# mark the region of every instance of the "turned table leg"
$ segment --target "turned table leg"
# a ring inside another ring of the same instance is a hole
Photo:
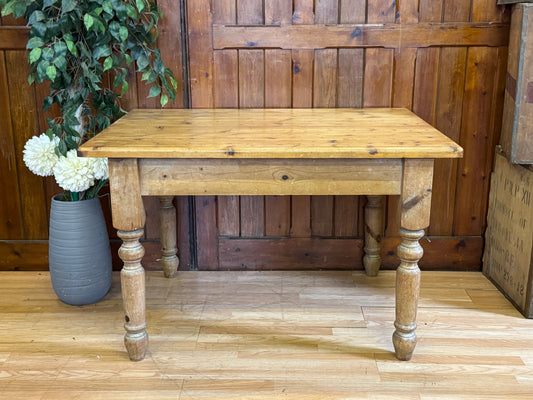
[[[381,263],[380,249],[381,236],[381,232],[383,224],[383,208],[382,208],[384,196],[376,195],[369,195],[367,196],[368,201],[364,211],[365,227],[364,255],[363,260],[365,271],[368,276],[377,276]]]
[[[416,321],[420,284],[420,271],[418,263],[424,253],[419,241],[424,236],[424,229],[429,225],[433,174],[433,159],[428,159],[404,159],[400,205],[401,224],[400,233],[402,241],[398,248],[397,252],[401,262],[396,273],[396,308],[395,331],[393,335],[393,342],[397,359],[402,360],[409,360],[412,356],[416,343]]]
[[[402,237],[402,242],[398,247],[397,251],[401,262],[396,273],[396,319],[394,325],[396,329],[393,335],[393,342],[396,353],[396,357],[401,360],[409,360],[413,353],[416,343],[416,318],[420,284],[420,270],[418,266],[418,262],[423,254],[423,250],[419,243],[419,239],[424,235],[424,230],[414,231],[400,229],[400,233]]]
[[[133,231],[118,231],[118,236],[124,241],[119,250],[119,255],[124,264],[121,274],[121,283],[126,333],[124,340],[130,359],[134,361],[138,361],[144,358],[148,343],[148,337],[146,331],[145,306],[145,272],[141,264],[141,260],[144,254],[144,249],[138,239],[144,234],[144,229],[140,229]]]
[[[161,261],[165,277],[169,278],[174,276],[178,270],[179,260],[177,256],[176,225],[176,210],[172,202],[174,196],[162,196],[158,198],[160,203],[159,214],[161,231],[160,229],[161,250],[162,254]]]

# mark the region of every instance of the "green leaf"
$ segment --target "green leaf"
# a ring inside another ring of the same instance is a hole
[[[84,17],[84,24],[87,30],[89,31],[92,26],[93,26],[94,22],[94,18],[89,14],[85,14]]]
[[[33,84],[35,80],[35,76],[34,74],[30,74],[28,77],[28,81],[29,85],[32,85]]]
[[[46,74],[48,77],[52,82],[55,80],[57,73],[56,67],[52,65],[49,65],[46,69]]]
[[[32,49],[29,55],[29,60],[30,64],[32,64],[39,60],[41,56],[42,52],[41,48],[36,48]]]
[[[15,6],[14,10],[14,14],[16,18],[22,17],[25,14],[27,6],[24,2],[19,1]]]
[[[121,26],[119,30],[119,37],[122,42],[126,41],[128,37],[128,30],[125,26]]]
[[[46,19],[46,18],[45,14],[41,11],[39,10],[35,10],[30,16],[28,20],[29,24],[32,25],[36,22],[40,22]]]
[[[111,56],[108,56],[104,61],[103,66],[103,70],[104,72],[112,68],[113,66],[113,60]]]
[[[66,58],[63,56],[59,56],[55,58],[53,62],[54,64],[60,71],[65,72],[66,72],[67,65]]]
[[[42,56],[44,60],[50,61],[54,56],[54,51],[52,48],[48,47],[47,47],[42,50]]]
[[[75,9],[77,5],[77,1],[75,0],[62,0],[62,6],[61,4],[62,12],[62,13],[66,13],[71,11]]]
[[[153,85],[155,86],[152,86],[147,97],[148,98],[156,97],[160,95],[161,91],[161,87],[157,85]]]
[[[149,66],[149,61],[146,55],[147,54],[141,53],[137,59],[137,63],[138,69],[139,71],[143,71],[145,68]]]
[[[137,8],[141,14],[145,9],[145,4],[143,0],[136,0],[136,4]]]
[[[62,56],[66,56],[67,46],[63,41],[57,41],[54,45],[54,50],[56,54],[57,55]]]
[[[43,7],[42,7],[43,9],[51,6],[55,4],[58,0],[44,0]]]
[[[126,4],[126,8],[127,16],[135,20],[138,18],[138,14],[136,10],[132,5],[128,4]]]
[[[129,85],[127,81],[124,81],[122,86],[121,95],[122,97],[125,94],[129,87]]]
[[[44,44],[44,40],[38,37],[33,37],[29,39],[29,40],[26,47],[27,49],[31,49],[39,47],[42,47]]]
[[[78,53],[77,50],[76,46],[73,41],[69,40],[67,40],[66,43],[68,49],[72,55],[77,56]]]
[[[168,103],[168,99],[169,100],[167,95],[166,94],[162,94],[160,99],[161,107],[166,107],[164,106]]]
[[[100,58],[109,56],[111,53],[111,49],[108,44],[103,44],[103,45],[96,47],[93,51],[93,58],[96,60],[100,59]]]
[[[131,64],[132,60],[130,55],[129,54],[125,54],[126,65],[129,67]]]
[[[1,16],[6,16],[13,13],[16,5],[17,4],[17,0],[11,0],[3,7],[1,12]]]
[[[61,155],[66,156],[68,149],[66,143],[65,144],[64,140],[61,140],[58,145],[58,149]]]
[[[162,75],[163,74],[165,73],[165,67],[163,62],[160,57],[157,57],[154,61],[154,69],[157,73]]]
[[[109,14],[114,14],[113,8],[112,4],[110,0],[106,0],[102,3],[102,7],[105,12]]]
[[[176,79],[172,76],[171,75],[170,80],[171,84],[174,90],[177,90],[178,85]]]
[[[120,40],[120,33],[121,25],[116,21],[112,21],[109,25],[109,31],[113,37],[117,39],[118,40]]]

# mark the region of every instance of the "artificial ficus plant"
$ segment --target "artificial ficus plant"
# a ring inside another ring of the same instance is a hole
[[[119,99],[128,89],[127,75],[129,66],[134,63],[138,72],[142,73],[142,80],[151,86],[148,97],[159,97],[163,108],[169,100],[175,101],[176,81],[171,70],[165,67],[159,50],[154,46],[158,34],[157,27],[161,14],[156,4],[148,0],[0,0],[1,16],[12,14],[16,17],[24,17],[30,27],[28,44],[30,69],[29,83],[50,81],[50,93],[44,100],[43,109],[47,110],[54,104],[58,104],[61,116],[48,120],[49,128],[46,133],[49,138],[57,141],[57,156],[63,156],[89,138],[97,134],[126,112],[120,106]],[[105,85],[105,74],[111,76],[112,88]]]

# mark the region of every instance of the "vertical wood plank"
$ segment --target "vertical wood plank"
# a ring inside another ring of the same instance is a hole
[[[286,108],[291,106],[291,81],[292,77],[291,70],[291,50],[265,50],[265,108],[276,107]]]
[[[442,48],[441,52],[438,82],[438,94],[435,123],[435,127],[455,141],[459,142],[461,126],[463,95],[465,79],[467,48]],[[433,235],[452,236],[453,230],[457,168],[457,160],[435,160],[434,171],[434,184],[433,188],[431,222],[428,234]]]
[[[443,18],[444,22],[468,22],[470,17],[471,2],[462,0],[446,0],[444,6],[444,14]]]
[[[265,0],[264,6],[265,10],[265,25],[286,25],[292,23],[292,2],[285,0]]]
[[[314,50],[292,50],[293,68],[292,81],[292,104],[294,108],[308,108],[312,107],[313,101],[313,76],[314,54]]]
[[[292,211],[291,218],[291,228],[290,235],[293,237],[310,237],[311,233],[311,196],[291,196]]]
[[[189,208],[189,202],[187,196],[176,196],[175,200],[176,204],[177,220],[177,235],[178,255],[180,262],[178,270],[190,270],[192,266],[191,261],[190,236],[189,213],[193,212]]]
[[[291,207],[290,196],[265,196],[265,236],[289,236],[290,231]]]
[[[214,196],[195,196],[195,203],[196,228],[197,250],[197,261],[199,270],[217,270],[219,265],[218,258],[218,241],[216,229],[216,205]]]
[[[454,235],[482,235],[485,222],[485,216],[484,212],[487,200],[487,195],[489,183],[489,172],[484,168],[488,163],[487,157],[492,152],[488,147],[492,144],[490,126],[495,74],[497,67],[497,48],[473,48],[469,49],[466,74],[466,84],[463,105],[462,129],[460,144],[465,150],[464,157],[459,161],[457,187]]]
[[[264,216],[265,216],[264,209],[264,196],[240,196],[241,222],[241,237],[259,237],[264,236],[265,231],[264,229],[265,225]]]
[[[217,196],[218,220],[218,231],[221,236],[239,236],[240,232],[240,216],[239,214],[240,200],[239,196]]]
[[[363,49],[339,49],[339,54],[338,58],[339,66],[338,91],[338,106],[358,108],[362,107],[363,99],[363,83],[364,61],[364,53]],[[334,210],[334,224],[336,236],[356,236],[358,231],[359,203],[360,198],[357,196],[335,196],[334,201],[335,205]],[[357,19],[358,15],[344,18],[351,22]]]
[[[366,0],[340,0],[339,21],[340,24],[364,24],[366,19]]]
[[[14,155],[21,155],[26,141],[34,135],[40,135],[36,108],[36,104],[34,88],[26,83],[29,72],[29,66],[27,62],[27,53],[23,51],[5,51],[6,69],[9,85],[9,94],[12,128],[14,135]],[[17,167],[21,208],[24,226],[24,238],[28,240],[42,240],[48,238],[48,214],[46,210],[47,201],[45,195],[44,180],[30,171],[25,165],[21,156],[15,156]]]
[[[308,108],[312,107],[313,97],[313,82],[314,54],[314,50],[292,50],[292,105],[296,108]],[[290,233],[292,237],[309,237],[311,234],[311,196],[292,196],[291,200],[292,204],[291,217],[291,229]],[[295,1],[295,15],[296,13],[296,8],[298,4],[302,5],[302,2]]]
[[[362,107],[363,99],[363,84],[364,62],[364,49],[339,49],[338,60],[338,107],[349,107],[358,108]]]
[[[334,201],[334,209],[335,213],[334,222],[334,235],[342,237],[353,237],[357,235],[358,228],[359,206],[359,196],[335,196]]]
[[[213,22],[216,24],[236,24],[236,5],[235,0],[219,0],[212,2],[213,16]]]
[[[290,50],[265,50],[265,107],[291,107],[291,80],[292,76],[291,71],[291,54]],[[288,236],[290,231],[291,211],[290,196],[265,196],[265,232],[266,236]]]
[[[264,105],[264,50],[239,50],[239,106],[242,108],[262,108]]]
[[[390,107],[392,99],[392,72],[394,51],[387,49],[372,49],[366,49],[365,59],[366,58],[364,85],[364,107]]]
[[[311,230],[313,236],[330,237],[333,233],[333,212],[334,202],[333,196],[311,196]]]
[[[210,3],[202,0],[189,0],[187,6],[188,18],[189,54],[190,76],[190,89],[191,97],[190,101],[192,108],[213,108],[214,104],[213,87],[213,59],[212,36],[212,16],[210,8]]]
[[[314,20],[314,2],[307,0],[293,0],[293,7],[294,9],[292,19],[293,24],[297,25],[304,24],[308,25],[313,24]]]
[[[238,50],[218,50],[214,52],[214,104],[216,108],[237,108],[239,100],[238,99],[239,94],[238,85]]]
[[[498,5],[497,3],[490,0],[472,0],[471,22],[500,22],[504,16],[505,10],[505,5]]]
[[[314,88],[313,89],[313,107],[336,107],[337,93],[337,49],[315,50]],[[311,229],[313,235],[327,237],[333,235],[333,220],[334,216],[333,212],[334,200],[333,196],[311,196]]]
[[[398,3],[397,8],[396,23],[407,24],[417,23],[419,19],[419,0],[403,0]]]
[[[183,108],[184,102],[183,90],[184,90],[182,70],[183,69],[182,60],[182,48],[181,9],[176,4],[176,0],[158,0],[157,4],[163,12],[164,16],[159,23],[159,30],[160,34],[158,38],[158,46],[161,51],[161,55],[166,67],[171,69],[177,82],[176,99],[174,103],[170,102],[165,108]]]
[[[246,25],[256,25],[263,24],[263,0],[237,0],[237,24]]]
[[[437,91],[437,84],[440,48],[422,48],[418,50],[416,67],[413,106],[413,111],[420,117],[434,126]]]
[[[314,88],[313,89],[313,107],[336,107],[337,87],[337,49],[315,50]]]
[[[214,77],[215,107],[220,108],[237,108],[239,103],[238,93],[238,54],[237,50],[222,50],[214,52]],[[239,196],[217,196],[217,222],[219,234],[223,236],[239,236],[240,233]],[[228,18],[222,22],[231,22]]]
[[[419,17],[421,22],[440,22],[442,18],[443,6],[444,0],[420,0],[419,11]]]
[[[2,125],[0,137],[0,150],[2,154],[0,158],[0,179],[3,189],[0,195],[0,238],[5,239],[17,240],[24,239],[24,234],[21,205],[21,200],[18,185],[18,176],[13,129],[10,104],[8,79],[5,61],[5,52],[0,50],[0,121],[2,121]],[[16,83],[12,84],[21,84],[20,82]]]
[[[264,106],[264,54],[263,50],[239,50],[239,106],[243,108]],[[264,235],[264,196],[241,196],[240,202],[241,210],[241,236],[246,237],[256,237]]]
[[[367,23],[390,23],[395,22],[396,16],[396,0],[373,0],[367,2]]]
[[[338,0],[315,0],[315,24],[338,24],[338,16],[339,12],[338,7]]]

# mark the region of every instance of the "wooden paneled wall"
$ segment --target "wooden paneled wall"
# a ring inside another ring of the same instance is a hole
[[[184,107],[183,93],[190,89],[190,107],[407,107],[465,147],[465,157],[460,161],[439,160],[436,165],[430,238],[424,242],[423,268],[480,269],[489,181],[494,145],[499,139],[510,14],[494,0],[211,0],[187,0],[181,10],[179,1],[157,0],[164,13],[159,41],[166,63],[181,77],[182,66],[188,66],[188,85],[182,81],[176,107]],[[366,199],[352,196],[232,196],[224,197],[196,197],[190,209],[188,198],[177,198],[180,256],[183,268],[191,266],[191,254],[196,254],[199,269],[361,268],[363,227],[361,215]],[[0,27],[0,118],[10,123],[2,124],[0,138],[2,153],[0,173],[7,190],[0,193],[0,269],[46,267],[47,201],[57,189],[52,182],[34,177],[22,163],[21,150],[26,138],[43,130],[44,116],[38,107],[46,89],[26,85],[27,67],[24,45],[11,28]],[[396,266],[395,247],[398,243],[397,198],[391,197],[386,204],[383,247],[384,267]],[[148,263],[157,257],[158,220],[156,199],[146,199],[148,217],[146,245]],[[157,107],[155,101],[145,99],[147,89],[132,76],[126,107]],[[181,40],[185,33],[188,57],[183,62]],[[189,249],[189,232],[197,244]],[[193,215],[194,226],[189,226],[189,212]],[[18,22],[4,19],[4,26]],[[187,28],[180,26],[182,14]]]

